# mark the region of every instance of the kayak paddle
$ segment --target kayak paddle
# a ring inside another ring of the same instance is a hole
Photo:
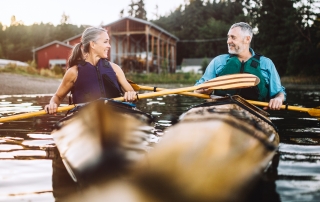
[[[281,108],[282,109],[290,110],[293,111],[306,112],[311,116],[316,117],[320,117],[320,109],[319,107],[315,108],[306,108],[295,106],[286,105],[282,105]],[[144,86],[133,83],[135,82],[130,81],[129,82],[134,89],[137,90],[143,90],[154,91],[154,90],[158,91],[167,90],[164,88],[152,87],[148,86]],[[181,92],[183,93],[178,93],[180,94],[188,96],[196,97],[205,99],[209,99],[211,98],[210,95],[197,93],[189,92]],[[266,102],[257,101],[249,100],[245,100],[248,102],[254,105],[264,107],[268,107],[268,103]]]
[[[234,74],[230,75],[222,76],[215,78],[197,86],[195,86],[173,89],[167,89],[160,92],[155,92],[142,94],[138,94],[139,99],[149,98],[159,96],[170,94],[175,94],[180,93],[186,91],[191,91],[204,88],[215,89],[228,89],[241,88],[253,86],[257,85],[260,81],[259,78],[254,75],[250,74],[243,73],[241,74]],[[0,123],[3,122],[13,121],[21,119],[29,118],[44,115],[48,113],[44,110],[39,110],[41,111],[14,115],[0,118]],[[70,105],[66,106],[57,108],[57,112],[61,112],[66,111],[73,109],[77,105]],[[124,97],[120,97],[116,98],[112,98],[113,100],[120,101],[124,101]]]

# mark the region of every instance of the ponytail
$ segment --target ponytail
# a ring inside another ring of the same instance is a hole
[[[81,49],[82,43],[79,43],[75,45],[73,49],[69,58],[68,59],[68,68],[73,67],[71,66],[77,65],[79,61],[83,60],[82,51]]]

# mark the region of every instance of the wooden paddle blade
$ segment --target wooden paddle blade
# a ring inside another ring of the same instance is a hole
[[[255,75],[247,74],[233,74],[231,75],[221,76],[213,79],[208,82],[195,86],[181,88],[175,89],[165,90],[157,92],[147,93],[143,94],[139,94],[139,99],[149,98],[153,97],[166,95],[171,94],[175,94],[188,91],[193,91],[199,89],[207,88],[216,89],[226,89],[235,88],[239,87],[239,88],[243,87],[243,83],[246,82],[245,85],[246,87],[253,86],[257,85],[257,84],[259,80]],[[117,98],[113,98],[113,100],[121,101],[125,101],[123,97],[119,97]]]
[[[48,113],[44,110],[39,110],[41,111],[33,112],[32,112],[20,114],[4,117],[1,117],[0,119],[0,123],[2,122],[15,121],[17,120],[30,118],[47,114]],[[57,112],[61,112],[70,110],[74,108],[76,106],[74,105],[70,105],[63,107],[59,107],[57,110]]]
[[[316,117],[320,117],[320,109],[318,108],[310,108],[312,109],[308,110],[309,115]]]
[[[222,85],[221,87],[217,86],[211,87],[207,89],[230,89],[245,88],[253,86],[252,84],[257,82],[255,81],[257,80],[253,79],[252,80],[251,82],[245,81],[238,81],[235,83],[231,83],[227,85]]]
[[[259,84],[260,83],[260,79],[256,76],[252,74],[244,73],[239,73],[237,74],[231,74],[217,77],[213,79],[206,81],[205,83],[215,82],[228,80],[231,79],[235,79],[239,78],[239,79],[243,79],[243,81],[247,81],[251,78],[253,80],[250,80],[255,82],[254,86]],[[242,80],[238,80],[240,81]]]

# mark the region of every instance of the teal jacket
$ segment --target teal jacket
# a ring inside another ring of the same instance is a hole
[[[268,88],[268,98],[274,98],[278,93],[282,92],[286,99],[286,94],[285,89],[281,84],[280,78],[278,73],[273,62],[268,58],[264,56],[260,56],[260,65],[261,73],[264,78],[265,83]],[[206,69],[206,70],[202,77],[197,81],[195,85],[198,85],[206,81],[217,77],[221,72],[225,66],[227,62],[227,61],[230,57],[230,54],[224,54],[216,57],[211,61]],[[252,58],[255,54],[255,52],[250,47],[250,51],[252,54]]]

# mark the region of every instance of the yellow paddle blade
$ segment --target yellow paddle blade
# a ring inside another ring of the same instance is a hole
[[[140,86],[132,81],[128,79],[127,80],[130,85],[131,85],[135,92],[136,91],[137,91],[141,90]]]

